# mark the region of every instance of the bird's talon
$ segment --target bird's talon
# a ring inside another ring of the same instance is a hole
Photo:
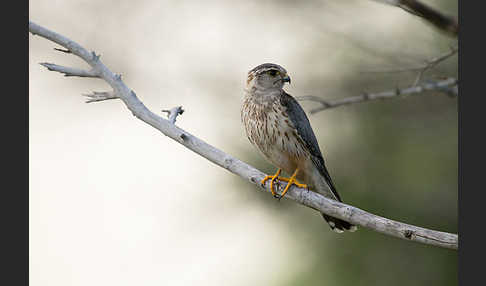
[[[270,180],[270,189],[272,194],[274,198],[276,198],[280,201],[281,199],[286,193],[291,185],[296,185],[297,187],[304,188],[308,188],[307,184],[302,184],[298,182],[295,178],[297,175],[297,169],[294,173],[291,178],[279,177],[281,170],[282,169],[278,169],[276,173],[272,176],[267,175],[261,182],[262,187],[264,187],[267,180]],[[278,190],[280,186],[280,180],[283,181],[287,182],[287,186],[284,189],[281,195],[277,194],[275,191],[275,185],[276,183]]]
[[[274,196],[278,195],[275,192],[274,187],[274,183],[281,171],[281,169],[278,169],[275,175],[271,176],[265,176],[265,177],[261,182],[262,186],[264,186],[265,182],[270,179],[270,189],[273,196]]]
[[[295,185],[298,187],[303,188],[307,188],[309,187],[305,184],[302,184],[297,181],[296,178],[299,169],[297,169],[293,172],[295,173],[289,178],[281,179],[288,182],[287,185],[283,191],[281,195],[282,198],[285,195],[289,189],[291,185]]]

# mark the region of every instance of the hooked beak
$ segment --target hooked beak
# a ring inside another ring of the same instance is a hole
[[[291,80],[289,76],[287,75],[283,78],[282,79],[283,82],[288,82],[290,85],[291,81]]]

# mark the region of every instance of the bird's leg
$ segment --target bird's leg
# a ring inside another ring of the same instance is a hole
[[[292,176],[289,178],[280,178],[278,179],[284,181],[288,182],[288,183],[282,193],[279,198],[279,200],[284,197],[284,196],[290,187],[291,185],[295,185],[301,188],[307,188],[307,185],[305,184],[301,184],[295,179],[298,173],[299,169],[297,168],[294,172]]]
[[[275,180],[277,179],[281,172],[281,171],[280,167],[275,174],[276,175],[270,176],[267,175],[261,182],[262,185],[264,185],[267,180],[271,179],[270,185],[270,189],[274,197],[278,197],[278,196],[275,192],[273,187],[274,183]]]

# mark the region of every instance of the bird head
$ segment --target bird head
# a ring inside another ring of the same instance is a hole
[[[279,65],[271,63],[264,63],[254,68],[248,72],[247,83],[247,89],[250,90],[255,89],[263,91],[267,90],[276,89],[281,89],[287,81],[290,84],[291,81],[285,69]]]

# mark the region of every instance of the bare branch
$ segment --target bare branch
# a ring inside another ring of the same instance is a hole
[[[439,56],[426,61],[425,66],[427,68],[431,68],[435,66],[439,63],[449,58],[454,55],[458,52],[458,47],[456,46],[451,46],[450,49],[450,51]]]
[[[108,100],[113,99],[118,99],[118,97],[113,91],[111,92],[96,92],[96,91],[91,94],[81,94],[84,96],[89,98],[86,101],[86,103],[96,102]]]
[[[162,110],[162,112],[166,112],[167,114],[168,120],[173,124],[175,124],[177,116],[180,115],[182,115],[184,111],[182,108],[182,106],[179,106],[175,107],[170,110]]]
[[[363,71],[366,73],[379,73],[400,72],[417,71],[425,69],[429,69],[434,67],[441,62],[449,58],[454,55],[458,52],[458,48],[452,46],[450,51],[434,58],[428,60],[424,62],[424,64],[419,66],[413,67],[395,69],[381,70]]]
[[[364,93],[360,95],[342,98],[332,101],[328,101],[316,96],[304,96],[296,97],[297,100],[306,100],[320,103],[322,106],[310,110],[310,113],[313,114],[326,109],[352,104],[365,102],[380,99],[388,99],[400,96],[421,94],[426,91],[430,91],[434,90],[446,93],[450,96],[457,96],[458,92],[457,85],[458,81],[454,78],[447,78],[449,79],[428,82],[421,85],[408,87],[403,89],[396,89],[372,94],[368,93]]]
[[[183,145],[189,149],[221,167],[255,184],[260,186],[260,181],[266,176],[262,172],[232,156],[210,145],[152,112],[137,98],[136,94],[127,87],[121,79],[110,71],[99,59],[94,53],[90,53],[78,44],[61,35],[46,29],[29,21],[29,31],[54,42],[68,49],[88,63],[113,89],[118,96],[136,117],[157,129],[162,133]],[[458,236],[455,234],[431,230],[402,223],[375,215],[349,205],[328,199],[317,193],[293,186],[289,190],[286,197],[301,204],[337,218],[368,228],[381,233],[407,240],[414,241],[430,245],[454,249],[458,249]],[[270,194],[269,181],[261,188]]]
[[[45,67],[49,70],[52,71],[56,71],[64,74],[65,77],[71,76],[86,77],[99,78],[99,75],[94,71],[93,70],[87,71],[81,69],[66,67],[50,63],[41,63],[39,64]]]
[[[441,62],[449,58],[454,55],[458,52],[458,50],[457,46],[455,47],[451,47],[451,49],[449,52],[432,59],[425,62],[425,63],[420,70],[414,83],[414,87],[415,86],[420,82],[423,75],[426,71],[426,70],[430,69],[434,67]]]
[[[458,52],[457,46],[451,46],[450,51],[431,59],[424,62],[424,64],[416,67],[402,68],[396,69],[382,70],[364,71],[364,73],[395,73],[404,72],[417,71],[418,73],[416,78],[414,82],[415,87],[421,80],[423,75],[427,70],[431,69],[440,63],[444,61],[454,55]]]
[[[446,15],[435,9],[419,1],[413,0],[373,0],[379,2],[380,2],[399,7],[408,12],[424,19],[433,25],[437,28],[451,36],[457,37],[459,29],[457,19],[450,16]]]

